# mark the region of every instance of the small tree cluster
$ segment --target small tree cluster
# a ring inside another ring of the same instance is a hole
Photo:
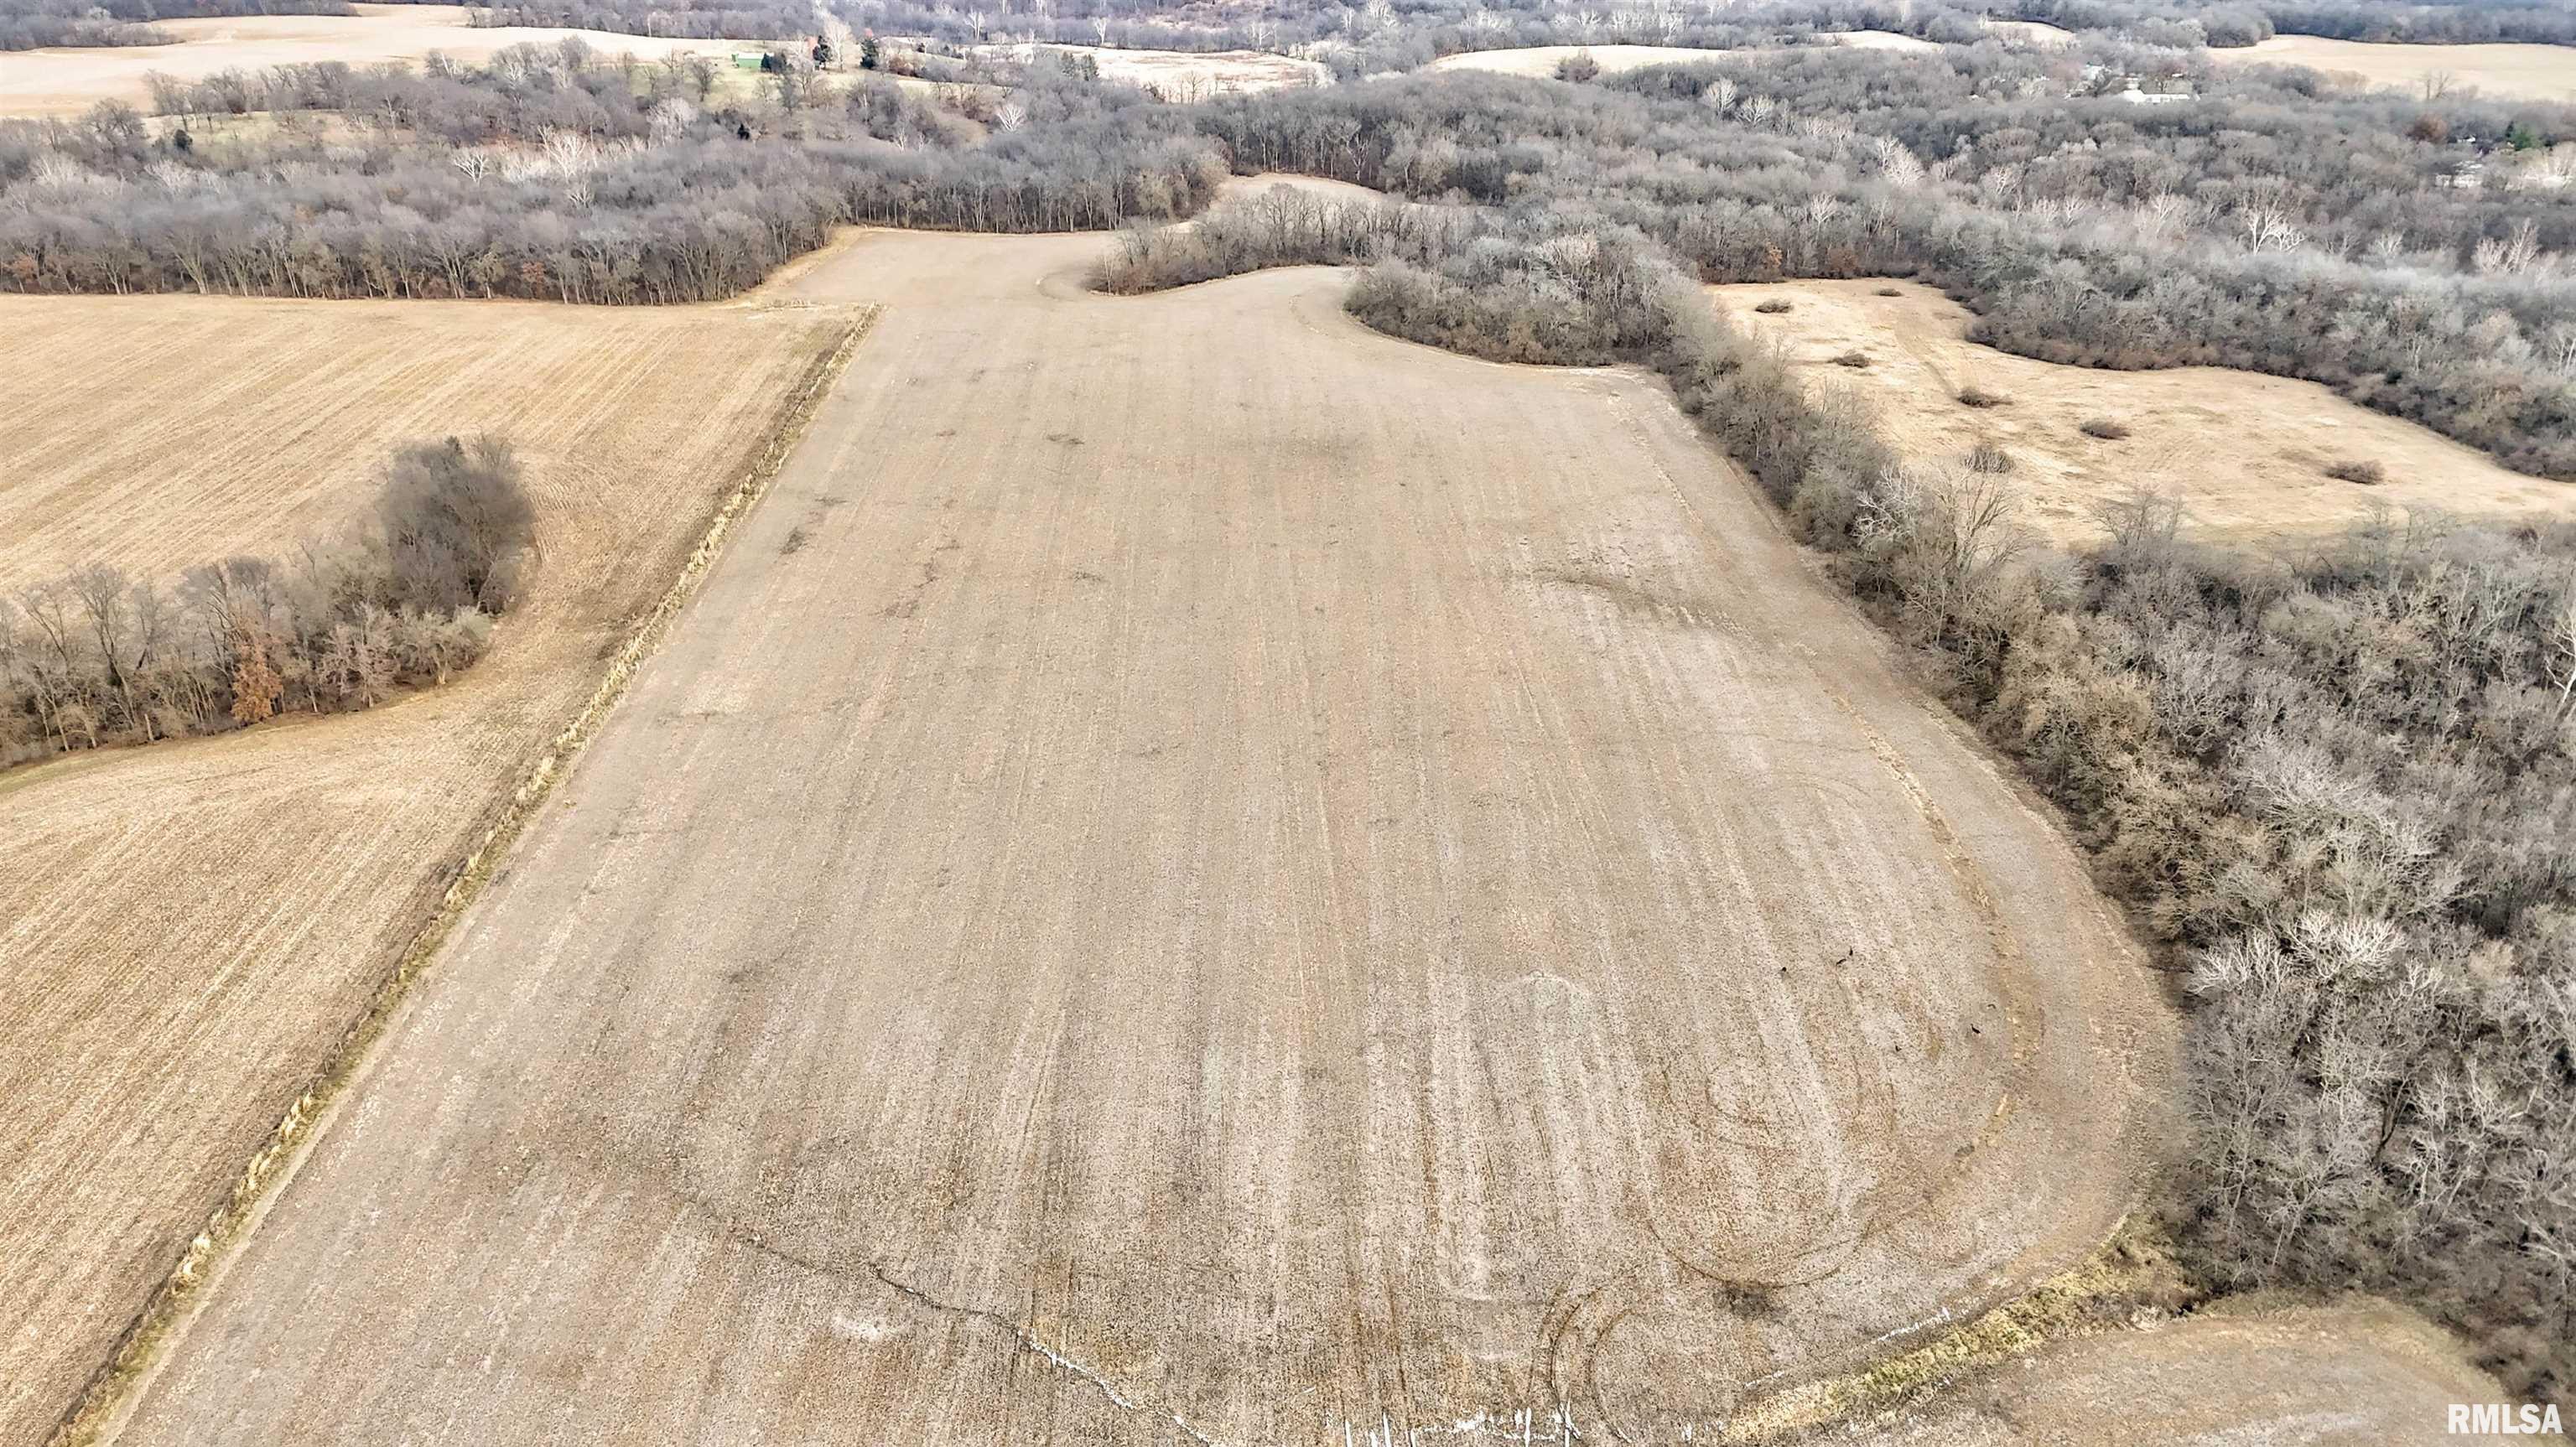
[[[391,461],[368,522],[333,542],[306,542],[281,558],[236,557],[190,569],[174,586],[95,564],[0,597],[0,767],[68,751],[218,732],[288,713],[369,708],[408,686],[441,684],[482,654],[494,616],[511,602],[535,523],[517,463],[506,443],[485,438],[405,447]]]

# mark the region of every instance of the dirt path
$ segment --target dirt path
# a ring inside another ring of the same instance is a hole
[[[378,1063],[143,1396],[129,1442],[899,1441],[1341,1443],[1347,1433],[1481,1422],[1513,1437],[1521,1410],[1666,1438],[1722,1418],[1744,1381],[1790,1379],[1882,1350],[2080,1256],[2118,1215],[2153,1131],[2172,1027],[2147,972],[2058,836],[1927,701],[1647,378],[1495,367],[1368,335],[1339,312],[1340,275],[1299,269],[1127,301],[1081,296],[1066,277],[1101,241],[870,234],[797,279],[808,297],[892,302],[772,495],[412,1003]]]

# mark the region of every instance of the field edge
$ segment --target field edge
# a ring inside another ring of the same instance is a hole
[[[679,614],[698,590],[732,534],[766,493],[881,312],[876,306],[856,305],[854,319],[829,350],[814,358],[753,449],[740,478],[716,503],[705,528],[672,581],[614,654],[590,699],[541,750],[460,864],[444,894],[377,987],[377,993],[239,1172],[224,1197],[48,1436],[48,1447],[87,1447],[112,1438],[156,1365],[309,1152],[349,1089],[363,1074],[416,983],[582,750],[623,697],[637,669],[657,651]]]

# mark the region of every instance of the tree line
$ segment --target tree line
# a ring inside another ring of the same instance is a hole
[[[1109,229],[1131,218],[1171,218],[1200,210],[1227,173],[1221,154],[1178,113],[1128,88],[1081,82],[1052,66],[1034,66],[1015,94],[1017,124],[974,144],[981,131],[894,94],[890,81],[823,95],[789,72],[776,78],[781,99],[757,111],[710,106],[691,65],[602,65],[574,41],[502,51],[488,66],[362,71],[328,64],[166,88],[180,126],[157,136],[132,110],[106,102],[81,122],[0,122],[0,290],[99,292],[185,291],[318,297],[520,297],[591,303],[667,303],[722,299],[853,223],[1005,231]],[[179,142],[187,118],[210,104],[275,112],[324,111],[362,128],[358,142],[289,125],[235,146]]]
[[[372,707],[407,687],[439,685],[483,654],[494,618],[515,601],[536,523],[519,464],[506,441],[485,437],[405,446],[391,458],[366,522],[333,540],[307,540],[282,557],[237,556],[191,568],[176,584],[96,563],[0,596],[0,768],[70,751],[222,732],[288,713],[323,713]]]
[[[2210,76],[2199,103],[2150,109],[2063,97],[2050,68],[2071,62],[1978,46],[1913,57],[1827,49],[1642,71],[1575,88],[1451,74],[1217,101],[1201,122],[1242,169],[1309,171],[1413,197],[1505,205],[1528,196],[1581,200],[1670,248],[1709,282],[1906,274],[1946,287],[1978,312],[1978,339],[2046,360],[2123,367],[2217,364],[2304,378],[2493,452],[2510,467],[2576,478],[2576,289],[2566,284],[2576,240],[2576,191],[2547,174],[2576,139],[2576,110],[2449,98],[2420,104],[2302,89],[2299,78]],[[2475,184],[2453,184],[2470,154],[2486,156]],[[2500,147],[2480,154],[2455,142],[2473,135]]]

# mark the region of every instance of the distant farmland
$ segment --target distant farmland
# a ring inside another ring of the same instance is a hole
[[[2350,41],[2300,35],[2278,35],[2250,47],[2218,48],[2207,52],[2213,61],[2225,65],[2285,64],[2356,77],[2369,84],[2420,91],[2428,79],[2439,78],[2455,87],[2472,87],[2486,95],[2509,99],[2576,101],[2576,47],[2536,44],[2417,44]]]
[[[11,53],[0,61],[0,115],[74,115],[103,99],[119,99],[141,106],[150,98],[145,76],[153,72],[195,81],[225,70],[329,62],[361,66],[390,61],[417,61],[433,52],[474,64],[511,45],[576,38],[603,55],[631,54],[648,59],[691,53],[723,54],[758,47],[754,42],[670,39],[586,30],[533,27],[469,27],[467,7],[454,5],[358,4],[355,15],[262,15],[154,21],[154,25],[180,38],[172,45],[43,49]]]

